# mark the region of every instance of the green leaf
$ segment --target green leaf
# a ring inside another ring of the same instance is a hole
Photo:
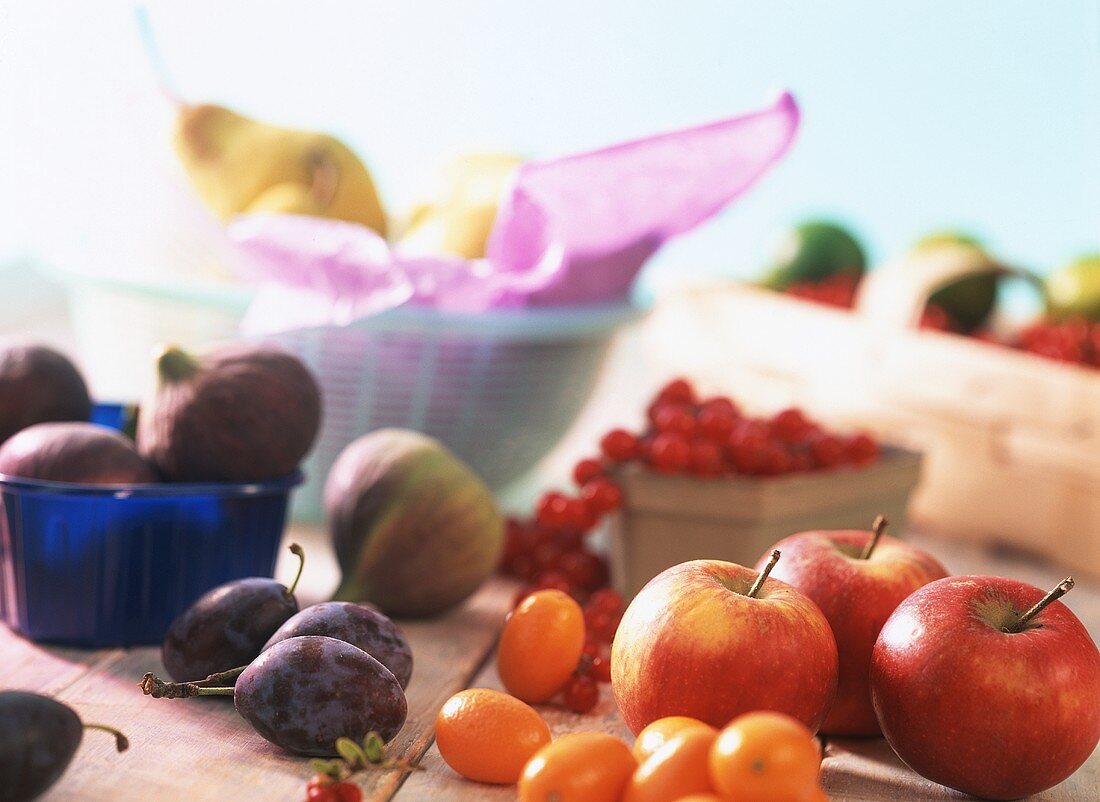
[[[363,745],[363,751],[367,760],[372,763],[377,764],[381,762],[383,758],[384,741],[380,737],[377,732],[372,731],[364,738]]]
[[[368,762],[368,757],[364,750],[354,741],[346,737],[342,737],[336,740],[335,747],[338,752],[350,765],[353,769],[359,766],[365,767]]]
[[[335,760],[327,760],[319,758],[314,758],[309,761],[309,765],[314,772],[325,775],[331,778],[337,778],[340,773],[340,768]]]

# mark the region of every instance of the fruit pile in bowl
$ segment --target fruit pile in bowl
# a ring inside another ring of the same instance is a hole
[[[1009,268],[990,253],[977,238],[962,232],[944,231],[924,235],[911,249],[910,257],[941,249],[960,249],[983,267],[975,272],[950,281],[927,297],[918,325],[924,329],[965,336],[987,343],[1004,346],[1062,363],[1086,367],[1100,367],[1100,253],[1087,253],[1065,264],[1041,279],[1018,268]],[[844,309],[854,309],[868,262],[863,247],[851,230],[832,220],[807,220],[788,231],[760,282],[764,287],[813,302]],[[1026,322],[998,320],[998,283],[1008,274],[1026,278],[1042,298],[1043,308],[1038,316]]]
[[[266,346],[230,345],[196,357],[175,348],[166,348],[157,361],[158,382],[155,392],[142,404],[134,437],[88,420],[95,412],[82,376],[65,356],[40,346],[16,346],[0,353],[0,567],[0,617],[14,629],[35,639],[89,647],[159,641],[174,615],[202,592],[225,580],[273,571],[291,489],[303,479],[297,467],[313,443],[320,422],[321,398],[310,372],[293,356]]]

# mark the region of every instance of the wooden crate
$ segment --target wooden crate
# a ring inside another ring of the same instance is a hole
[[[876,268],[864,281],[855,311],[839,310],[733,283],[688,287],[669,295],[652,322],[651,344],[656,358],[756,406],[773,409],[796,402],[833,425],[864,427],[891,443],[924,452],[927,464],[910,505],[911,520],[924,528],[951,537],[1011,545],[1055,560],[1074,570],[1100,575],[1100,371],[1058,363],[960,336],[917,330],[916,324],[927,297],[945,282],[982,266],[937,252]]]
[[[733,477],[705,479],[657,474],[634,465],[617,476],[624,493],[624,508],[612,519],[611,536],[612,583],[619,592],[631,598],[654,576],[673,565],[692,559],[719,559],[751,566],[779,540],[793,533],[815,529],[869,529],[876,515],[885,514],[898,532],[904,527],[908,496],[918,482],[921,460],[916,453],[889,449],[876,464],[865,468],[794,474],[776,477]]]

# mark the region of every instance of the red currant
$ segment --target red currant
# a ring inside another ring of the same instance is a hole
[[[704,407],[699,413],[696,419],[696,427],[698,434],[716,443],[726,443],[734,428],[736,417]]]
[[[532,559],[535,566],[539,571],[555,570],[560,567],[560,561],[563,555],[563,551],[561,547],[552,541],[538,545],[532,553]]]
[[[597,655],[592,658],[589,672],[591,676],[601,683],[610,683],[611,679],[610,662],[609,658],[602,655]]]
[[[783,442],[790,443],[800,443],[810,431],[811,423],[799,408],[789,408],[777,413],[772,420],[770,426],[772,435]]]
[[[738,472],[750,475],[761,473],[767,460],[768,443],[764,438],[754,434],[731,438],[730,453],[733,464]]]
[[[362,802],[362,792],[358,786],[349,782],[337,782],[324,775],[316,775],[307,783],[306,796],[307,802]]]
[[[567,499],[561,492],[549,491],[542,496],[536,507],[536,518],[539,524],[547,528],[551,529],[567,525],[568,521]]]
[[[859,433],[849,438],[845,445],[847,457],[852,463],[858,466],[867,465],[876,461],[879,455],[879,447],[875,440],[866,433]]]
[[[609,570],[606,560],[601,556],[585,550],[578,550],[563,555],[560,562],[560,570],[573,586],[585,591],[592,591],[606,584],[609,577]]]
[[[616,591],[610,588],[603,588],[591,594],[586,605],[586,608],[598,610],[613,614],[620,613],[624,607],[624,603],[620,594]]]
[[[587,458],[577,462],[573,469],[572,477],[578,486],[583,486],[603,475],[604,470],[602,465],[597,459],[591,458]]]
[[[689,466],[693,474],[703,477],[713,477],[721,475],[726,468],[721,449],[713,442],[709,440],[695,440],[690,443]]]
[[[696,396],[693,386],[685,379],[679,378],[671,381],[661,388],[656,397],[657,401],[693,405],[696,401]]]
[[[649,462],[656,470],[669,473],[674,473],[682,471],[687,467],[690,459],[690,447],[688,441],[681,435],[666,432],[657,435],[650,444],[648,450]]]
[[[667,432],[686,436],[690,436],[694,433],[696,426],[695,418],[691,410],[686,406],[677,404],[664,404],[657,409],[654,415],[654,427],[657,432]]]
[[[769,444],[766,448],[762,468],[762,472],[768,475],[779,475],[791,472],[793,468],[793,460],[789,453],[777,444]]]
[[[810,452],[817,467],[828,469],[839,465],[845,460],[845,447],[840,438],[829,434],[824,434],[812,440],[810,446]]]
[[[582,497],[588,505],[588,509],[597,515],[601,515],[619,509],[623,501],[623,493],[619,486],[612,481],[604,478],[597,478],[587,483],[582,490]]]
[[[564,687],[564,705],[576,713],[587,713],[595,707],[599,700],[599,688],[595,679],[585,674],[574,674]]]
[[[573,596],[575,589],[568,576],[561,570],[548,570],[537,575],[535,579],[536,588],[540,590],[556,589]]]
[[[707,412],[713,415],[728,417],[734,419],[740,417],[740,410],[737,406],[730,398],[721,396],[716,396],[702,402],[700,406],[700,413]]]
[[[600,442],[601,452],[610,460],[617,462],[623,462],[636,458],[639,454],[639,447],[637,438],[628,431],[621,429],[613,429],[603,436]]]

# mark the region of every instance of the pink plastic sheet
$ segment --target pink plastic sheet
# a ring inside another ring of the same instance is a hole
[[[268,214],[243,216],[230,223],[229,234],[246,255],[249,274],[262,288],[246,319],[246,328],[255,333],[269,333],[308,326],[341,325],[404,304],[449,311],[476,313],[492,309],[603,304],[625,300],[641,267],[668,239],[703,223],[745,192],[786,153],[798,126],[798,108],[786,92],[772,105],[754,113],[553,160],[522,164],[500,205],[485,259],[465,260],[455,257],[408,257],[364,226],[318,218]]]

